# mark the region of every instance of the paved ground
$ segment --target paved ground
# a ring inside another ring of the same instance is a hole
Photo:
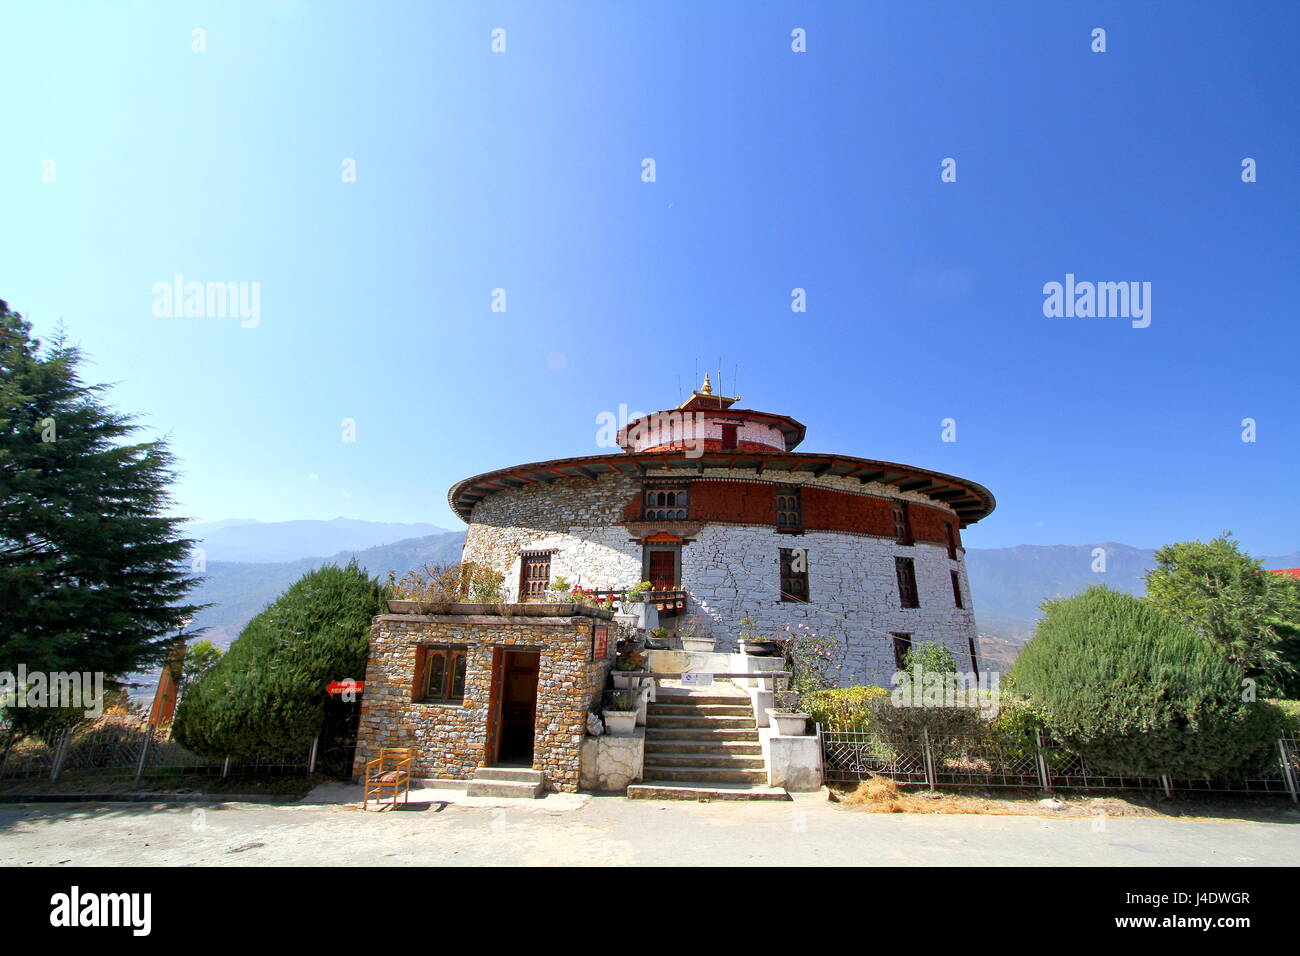
[[[890,814],[869,814],[828,803],[822,794],[804,795],[790,803],[662,802],[554,794],[541,801],[471,800],[445,791],[423,791],[404,810],[365,813],[346,803],[287,805],[228,804],[203,807],[152,805],[0,805],[0,865],[338,865],[343,862],[396,865],[616,865],[620,864],[721,865],[1191,865],[1230,866],[1295,865],[1300,862],[1300,813],[1277,822],[1206,819],[1113,818],[1106,820]],[[355,787],[315,793],[315,800],[350,800]]]

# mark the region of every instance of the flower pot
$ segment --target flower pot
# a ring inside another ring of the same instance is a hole
[[[616,736],[631,736],[635,731],[637,715],[637,710],[622,711],[605,710],[601,713],[605,724],[605,734]]]
[[[808,714],[779,711],[772,708],[766,708],[772,726],[776,728],[776,734],[783,736],[804,736],[806,732],[807,722],[809,718]]]

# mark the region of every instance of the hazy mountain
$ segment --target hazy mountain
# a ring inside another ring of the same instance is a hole
[[[981,650],[988,660],[1009,665],[1022,644],[1032,636],[1042,600],[1073,595],[1094,584],[1104,584],[1114,589],[1138,595],[1145,593],[1144,574],[1154,566],[1154,549],[1142,549],[1112,542],[1094,544],[1042,546],[1025,545],[998,549],[969,549],[965,557],[977,624],[981,637]],[[1285,555],[1260,559],[1266,569],[1300,567],[1300,551]],[[1095,548],[1105,550],[1104,571],[1093,571]]]
[[[425,564],[445,565],[459,562],[465,532],[444,532],[439,534],[403,540],[370,548],[340,551],[328,557],[312,557],[283,562],[255,562],[209,561],[199,584],[187,597],[187,601],[198,604],[209,603],[213,605],[196,615],[192,626],[209,628],[203,637],[221,646],[229,645],[248,621],[307,572],[325,563],[346,564],[353,556],[370,575],[383,578],[391,569],[399,577],[407,571]]]
[[[386,523],[337,518],[332,520],[306,520],[279,522],[263,522],[250,519],[235,519],[191,525],[187,532],[200,540],[208,562],[282,562],[333,555],[339,552],[366,549],[398,541],[449,532],[441,527],[426,523]]]

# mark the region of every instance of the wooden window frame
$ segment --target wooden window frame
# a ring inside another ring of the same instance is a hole
[[[738,438],[739,424],[725,423],[721,425],[721,442],[720,446],[722,450],[734,450],[738,448]]]
[[[689,517],[689,482],[665,482],[664,483],[646,484],[643,488],[641,500],[641,515],[643,521],[669,522],[686,521]]]
[[[895,561],[896,576],[900,595],[900,607],[905,608],[916,608],[920,607],[914,559],[906,557],[896,556]]]
[[[779,552],[780,582],[780,598],[781,602],[800,603],[810,603],[810,592],[807,549],[781,548]],[[804,556],[804,569],[800,571],[793,571],[794,551],[802,551]],[[802,596],[797,592],[802,589]]]
[[[419,645],[416,650],[416,664],[412,689],[412,702],[443,704],[463,706],[468,669],[468,645]],[[435,672],[431,664],[439,658],[444,662],[439,681],[440,686],[436,688],[429,686]],[[455,693],[459,682],[459,695]]]
[[[965,607],[962,595],[960,577],[956,570],[951,570],[950,574],[953,592],[955,608],[962,609]]]
[[[912,636],[910,633],[896,632],[891,632],[891,638],[896,670],[902,670],[906,653],[912,649]]]
[[[948,557],[953,560],[957,559],[956,544],[956,536],[952,520],[945,519],[944,523],[947,547],[948,551]]]
[[[776,513],[776,524],[778,532],[793,533],[799,533],[803,531],[801,489],[796,486],[776,486],[775,491]]]
[[[899,544],[910,545],[914,543],[910,512],[908,502],[893,500],[893,513],[895,529],[895,539]]]
[[[547,551],[522,552],[520,556],[519,597],[519,603],[544,603],[551,579],[551,567],[554,550]],[[546,570],[545,578],[538,577],[530,578],[528,572],[531,565],[537,565],[544,562]],[[529,594],[529,581],[544,581],[541,590],[533,594]]]

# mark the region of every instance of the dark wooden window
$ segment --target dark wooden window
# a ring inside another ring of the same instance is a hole
[[[957,555],[956,550],[956,538],[953,525],[951,521],[945,520],[944,525],[949,559],[956,559]]]
[[[977,658],[976,642],[974,637],[968,637],[968,647],[970,656],[972,672],[977,680],[979,679],[978,656]]]
[[[904,665],[904,660],[906,655],[911,648],[911,635],[907,633],[892,633],[893,652],[896,668],[901,670]]]
[[[418,701],[442,703],[462,703],[464,698],[467,661],[467,648],[462,646],[437,646],[426,645],[418,647],[413,699]]]
[[[955,570],[950,572],[951,581],[954,599],[955,607],[960,609],[964,607],[959,576]]]
[[[686,487],[681,485],[671,486],[648,486],[644,493],[643,519],[655,521],[685,521],[688,515],[688,493]]]
[[[725,450],[734,449],[738,448],[738,426],[734,424],[723,424],[721,427],[721,448]]]
[[[781,548],[780,555],[781,601],[808,602],[809,596],[807,553],[805,549],[795,549]]]
[[[778,487],[776,491],[776,512],[778,529],[802,529],[802,524],[800,490],[796,488]]]
[[[523,554],[521,562],[520,600],[525,603],[543,601],[549,588],[551,552],[531,554]]]
[[[908,544],[913,543],[909,509],[906,502],[894,501],[893,506],[893,513],[895,528],[895,538],[899,543]]]
[[[895,560],[901,607],[914,608],[919,607],[914,561],[910,558],[896,557]]]

